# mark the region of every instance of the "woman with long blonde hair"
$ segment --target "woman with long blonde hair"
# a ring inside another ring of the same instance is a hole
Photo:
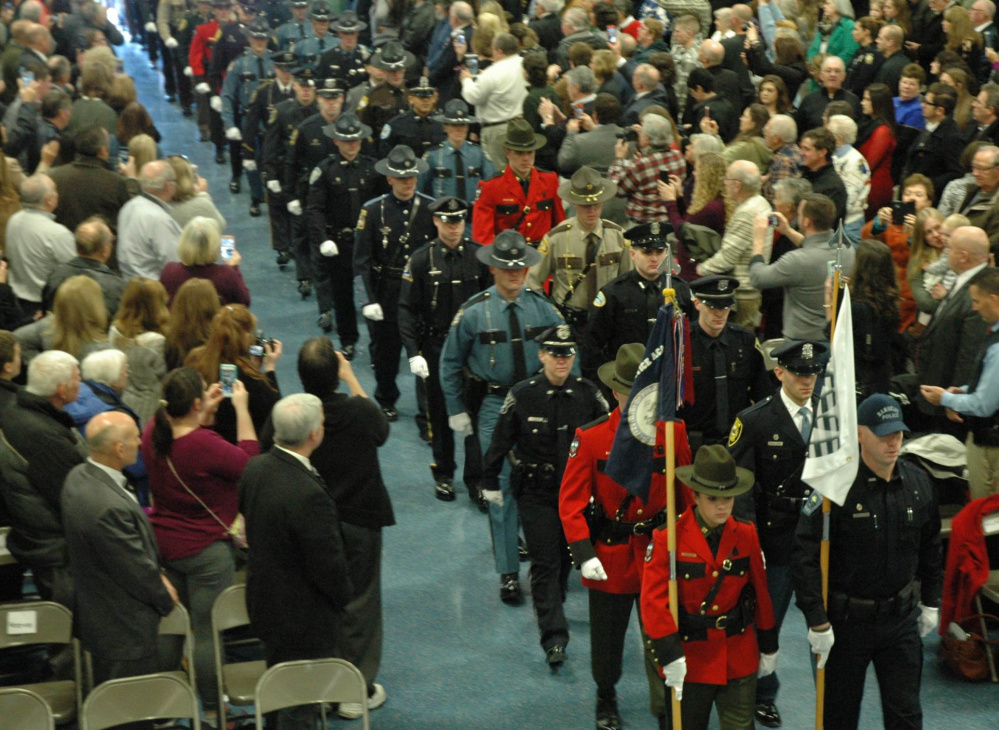
[[[727,199],[724,190],[724,180],[728,166],[722,155],[714,153],[704,153],[696,156],[693,172],[695,183],[690,205],[685,212],[680,210],[683,204],[682,183],[677,177],[671,176],[670,183],[658,182],[659,193],[665,203],[669,220],[678,238],[682,241],[681,232],[686,224],[704,226],[713,230],[720,235],[724,235],[725,223],[733,207],[733,202]],[[691,281],[697,278],[695,264],[682,244],[678,246],[677,257],[681,267],[681,277]]]
[[[942,28],[947,38],[945,48],[958,54],[971,70],[972,74],[977,74],[982,55],[983,41],[982,35],[976,31],[970,17],[968,10],[956,4],[945,11],[942,23]]]
[[[174,298],[171,306],[170,319],[164,331],[166,338],[166,365],[170,370],[182,365],[190,351],[199,346],[204,345],[209,336],[212,322],[222,304],[213,283],[207,279],[193,278],[181,285]]]
[[[84,275],[79,275],[65,280],[60,286],[55,296],[52,312],[36,322],[24,326],[13,332],[21,345],[25,365],[36,355],[44,351],[55,349],[64,351],[81,360],[92,352],[110,347],[107,336],[108,316],[103,291],[96,281]]]
[[[165,287],[158,281],[142,277],[137,277],[130,280],[124,290],[120,306],[110,329],[110,341],[113,346],[122,349],[136,344],[153,350],[163,357],[165,338],[163,332],[170,318],[170,313],[167,307],[167,293]]]
[[[962,131],[967,130],[969,124],[975,124],[972,114],[972,103],[974,98],[969,90],[970,77],[964,69],[956,66],[951,66],[942,71],[940,75],[940,82],[953,87],[957,92],[957,102],[953,114],[954,121]]]

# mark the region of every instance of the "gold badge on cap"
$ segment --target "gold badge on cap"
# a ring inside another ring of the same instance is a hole
[[[559,325],[557,328],[556,333],[559,339],[566,340],[570,339],[570,329],[568,325]]]
[[[660,233],[660,224],[657,222],[653,222],[650,229],[652,234],[658,236]]]
[[[728,280],[723,279],[718,282],[718,290],[723,292],[728,290],[728,286],[729,284]]]
[[[813,359],[814,355],[813,344],[807,343],[802,346],[802,356],[801,354],[803,360],[809,360]]]

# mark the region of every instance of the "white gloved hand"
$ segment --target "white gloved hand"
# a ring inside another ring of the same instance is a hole
[[[320,253],[324,256],[329,257],[333,257],[339,254],[338,248],[334,241],[330,240],[325,240],[320,246]]]
[[[179,42],[175,38],[171,37],[164,42],[164,45],[168,48],[173,49],[179,47]]]
[[[917,619],[917,623],[921,639],[927,636],[937,627],[939,619],[939,608],[934,608],[926,606],[920,603],[919,606],[921,614]]]
[[[409,358],[409,362],[411,373],[416,376],[425,379],[429,377],[429,367],[425,358],[421,356],[416,356]]]
[[[200,94],[207,94],[211,92],[211,88],[208,83],[203,81],[199,83],[195,86],[195,91]]]
[[[675,692],[677,701],[681,701],[684,679],[687,672],[687,665],[685,656],[675,660],[664,667],[665,683],[668,688],[672,688]]]
[[[227,139],[234,141],[242,141],[242,137],[240,129],[236,126],[232,126],[226,130],[225,135]]]
[[[771,675],[775,672],[776,668],[778,652],[771,654],[760,653],[758,673],[758,678],[760,678]]]
[[[381,305],[377,303],[372,303],[362,307],[362,314],[364,317],[373,321],[384,321],[384,314]]]
[[[482,497],[485,501],[496,505],[500,507],[504,506],[504,499],[501,490],[482,490],[481,493]]]
[[[211,109],[218,113],[222,113],[223,106],[221,97],[217,95],[213,95],[210,99],[209,104]]]
[[[189,65],[183,69],[183,73],[186,77],[191,78],[193,78],[194,74],[192,67]]]
[[[449,425],[451,429],[463,437],[467,437],[472,435],[474,431],[470,416],[463,412],[449,417]]]
[[[600,581],[607,580],[608,577],[602,564],[598,557],[594,557],[582,563],[581,568],[582,577],[589,580]]]
[[[807,636],[812,652],[818,655],[817,665],[817,669],[824,668],[830,652],[834,644],[834,634],[831,626],[823,631],[816,631],[809,627]]]
[[[278,194],[282,192],[282,188],[278,180],[267,180],[266,186],[272,193]]]
[[[303,211],[299,200],[293,200],[288,202],[286,206],[288,211],[292,214],[296,216],[301,216]]]
[[[150,21],[145,24],[145,30],[151,33],[157,32],[157,28],[155,22]]]
[[[244,170],[252,172],[257,171],[257,164],[255,160],[251,159],[243,160],[243,166]]]

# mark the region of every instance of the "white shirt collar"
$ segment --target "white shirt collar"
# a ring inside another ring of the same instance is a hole
[[[799,412],[802,408],[810,408],[810,404],[806,404],[806,406],[799,406],[789,398],[782,387],[780,390],[780,395],[781,399],[788,411],[796,427],[800,425],[797,419]]]
[[[309,458],[276,444],[275,447],[291,455],[301,462],[307,469],[310,473],[314,473],[315,471],[311,464]]]
[[[954,293],[960,290],[960,288],[976,274],[980,271],[985,268],[987,264],[983,263],[964,272],[958,275],[953,284],[948,295],[948,299],[952,298]]]
[[[127,487],[127,479],[123,473],[110,467],[99,463],[88,457],[88,463],[98,468],[107,474],[120,489],[130,498],[134,501],[138,502],[136,497]]]
[[[980,33],[982,32],[991,25],[993,21],[990,20],[974,28],[975,31]]]

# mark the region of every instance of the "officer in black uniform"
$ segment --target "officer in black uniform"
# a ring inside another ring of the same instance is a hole
[[[447,137],[443,125],[433,113],[436,108],[437,90],[429,84],[428,77],[422,76],[410,86],[406,97],[411,108],[392,119],[383,126],[380,136],[383,153],[400,144],[408,146],[419,156],[423,157],[427,152],[441,144]]]
[[[779,391],[738,414],[730,432],[728,447],[737,464],[755,473],[755,489],[737,500],[736,512],[754,519],[766,561],[767,582],[778,632],[791,600],[791,556],[795,530],[802,507],[813,490],[801,479],[818,398],[814,394],[816,381],[827,361],[828,346],[824,343],[808,341],[787,341],[774,349],[770,355],[779,362],[775,372],[782,385]],[[775,703],[780,684],[776,672],[758,679],[756,691],[756,721],[764,727],[780,727],[781,717]]]
[[[823,608],[819,547],[823,532],[822,498],[816,491],[806,502],[796,531],[793,564],[793,583],[797,604],[807,620],[809,644],[826,668],[824,725],[831,730],[858,727],[867,666],[873,661],[877,674],[885,728],[921,728],[922,720],[919,692],[923,653],[921,638],[932,632],[938,623],[942,584],[942,560],[939,513],[931,479],[920,467],[897,459],[904,432],[908,432],[898,402],[884,394],[871,395],[858,406],[860,461],[857,475],[840,505],[833,502],[829,526],[830,548],[828,580],[828,609]]]
[[[371,64],[385,73],[385,81],[373,89],[358,102],[357,113],[361,121],[372,128],[376,139],[380,138],[383,125],[409,108],[404,85],[406,69],[414,64],[416,60],[412,53],[404,50],[401,44],[395,41],[388,41],[372,57]]]
[[[728,321],[731,309],[735,304],[735,292],[739,285],[738,278],[722,275],[712,275],[698,280],[690,285],[698,317],[692,321],[690,328],[695,404],[681,408],[680,416],[685,420],[692,454],[702,445],[725,443],[736,415],[752,403],[765,397],[771,390],[761,348],[753,332],[746,328]]]
[[[673,230],[669,223],[655,223],[638,225],[624,232],[624,236],[630,243],[629,252],[634,268],[604,285],[598,293],[590,308],[581,354],[581,367],[584,377],[595,379],[600,366],[615,359],[620,346],[635,342],[647,342],[660,307],[664,301],[662,293],[666,286],[666,274],[663,266],[667,245],[666,236]],[[689,285],[674,274],[671,279],[678,306],[692,319],[696,319]]]
[[[854,93],[858,98],[862,98],[864,90],[874,82],[878,71],[885,60],[882,54],[878,50],[873,37],[877,35],[876,29],[872,35],[868,29],[864,28],[864,35],[871,35],[871,43],[858,49],[847,67],[847,75],[844,88]]]
[[[207,81],[212,90],[210,124],[215,128],[213,134],[217,138],[225,139],[222,115],[222,100],[219,94],[231,63],[240,57],[249,44],[246,32],[246,26],[253,17],[253,3],[249,0],[244,0],[235,6],[235,17],[224,23],[220,23],[207,71]],[[227,140],[231,155],[233,150],[237,150],[236,159],[231,160],[232,172],[232,179],[238,181],[243,173],[238,141]],[[220,164],[224,163],[224,155],[220,151],[216,156],[216,162]]]
[[[368,26],[364,23],[359,21],[355,12],[347,9],[330,25],[330,30],[336,32],[341,44],[325,52],[320,58],[317,68],[319,74],[328,78],[336,78],[342,81],[348,89],[363,83],[367,78],[365,67],[371,56],[371,52],[367,47],[358,44],[358,34]]]
[[[308,191],[305,215],[313,261],[317,299],[320,315],[318,324],[326,333],[332,329],[334,312],[342,351],[348,360],[353,358],[355,346],[359,337],[353,291],[354,226],[359,217],[363,204],[386,191],[385,179],[375,172],[376,159],[360,154],[362,141],[371,134],[370,128],[361,124],[354,113],[346,113],[322,130],[332,141],[333,151],[313,169],[308,179]]]
[[[442,197],[430,206],[438,237],[411,256],[403,275],[399,304],[400,331],[413,374],[424,379],[434,463],[430,466],[436,483],[436,497],[443,501],[454,501],[453,477],[456,468],[454,435],[449,425],[446,404],[439,380],[439,360],[450,324],[462,303],[492,285],[492,278],[487,267],[476,258],[480,245],[465,238],[465,234],[469,205],[458,197]],[[471,499],[485,508],[476,486],[481,470],[481,454],[477,437],[473,434],[464,438],[465,458],[463,478]]]
[[[285,179],[285,168],[289,142],[298,124],[317,112],[314,72],[309,68],[300,68],[295,73],[293,87],[294,97],[281,102],[272,110],[265,129],[263,163],[268,195],[268,210],[271,221],[272,247],[279,252],[277,262],[281,267],[291,259],[292,233],[292,216],[286,206],[290,199],[281,182]],[[304,298],[311,294],[311,264],[308,249],[301,251],[295,251],[296,273],[299,283],[299,291]]]
[[[497,478],[512,449],[514,468],[510,483],[517,505],[531,562],[530,575],[532,595],[546,661],[554,669],[565,661],[569,633],[563,607],[572,562],[558,511],[559,489],[576,429],[606,415],[609,409],[606,401],[594,382],[571,374],[577,347],[570,326],[563,324],[551,328],[537,338],[542,372],[513,386],[508,393],[485,458],[481,487],[485,498],[490,501],[503,500]]]
[[[262,163],[265,126],[279,103],[292,98],[293,94],[291,69],[295,66],[295,55],[290,52],[282,52],[273,56],[275,78],[263,81],[253,92],[241,123],[243,168],[250,172],[258,170]],[[260,215],[260,201],[251,201],[250,215],[256,217]]]
[[[292,15],[288,3],[284,0],[262,0],[259,7],[259,14],[263,16],[272,30],[276,30],[280,26],[291,19]]]
[[[199,0],[184,18],[173,33],[173,37],[178,41],[178,47],[175,51],[175,56],[182,61],[184,81],[179,88],[181,104],[184,116],[189,117],[193,114],[191,107],[196,101],[198,105],[198,126],[201,133],[200,141],[209,141],[208,108],[204,95],[194,95],[193,90],[194,83],[193,79],[194,73],[189,63],[191,46],[197,27],[212,20],[212,0]]]
[[[395,404],[399,396],[396,379],[402,346],[398,317],[401,280],[406,262],[412,253],[437,236],[430,209],[433,199],[416,191],[418,175],[427,169],[427,163],[414,155],[410,148],[401,145],[392,150],[387,157],[376,163],[375,170],[386,178],[393,192],[375,198],[364,205],[356,225],[354,261],[355,273],[361,276],[369,301],[361,310],[368,321],[371,340],[371,354],[377,384],[374,397],[391,422],[399,419]]]

